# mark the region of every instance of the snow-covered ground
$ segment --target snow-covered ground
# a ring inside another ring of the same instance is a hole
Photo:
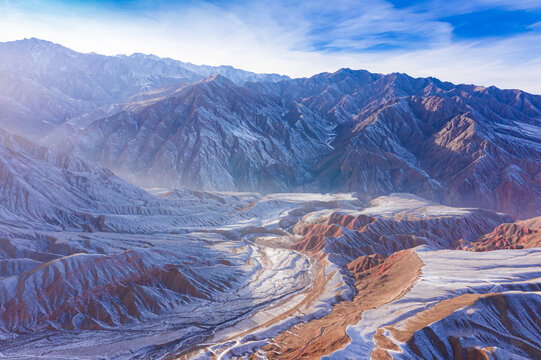
[[[422,269],[422,274],[413,288],[401,298],[373,310],[365,311],[362,315],[362,319],[358,324],[348,327],[347,332],[352,342],[343,349],[324,358],[329,359],[369,359],[375,345],[373,337],[378,329],[393,325],[398,331],[406,326],[408,319],[421,312],[430,308],[446,299],[450,299],[462,294],[514,293],[521,292],[532,294],[532,284],[541,285],[541,249],[537,248],[521,250],[504,250],[488,252],[469,252],[449,250],[442,250],[434,251],[425,246],[414,249],[425,265]]]
[[[328,314],[336,302],[353,298],[353,279],[344,266],[360,256],[377,253],[383,256],[423,243],[442,249],[457,239],[472,240],[504,221],[504,216],[474,209],[459,209],[439,205],[408,194],[394,194],[373,200],[368,206],[351,193],[341,194],[284,193],[265,195],[254,193],[215,192],[152,189],[152,194],[126,182],[100,166],[38,146],[5,132],[0,132],[0,163],[3,180],[0,186],[0,356],[16,359],[28,357],[87,358],[164,358],[189,352],[189,356],[226,358],[260,351],[274,337],[296,325]],[[533,250],[515,259],[465,252],[418,252],[425,265],[422,279],[404,299],[364,313],[360,324],[347,330],[354,342],[343,350],[357,354],[371,347],[371,337],[378,327],[404,320],[408,313],[415,313],[442,298],[466,291],[498,291],[513,282],[514,290],[538,270],[539,257]],[[301,230],[305,226],[314,228],[320,220],[322,224],[323,251],[317,254],[296,247],[303,241],[310,240]],[[354,221],[326,235],[326,222],[333,213],[335,218],[350,214]],[[509,270],[516,265],[522,266],[514,271]]]
[[[341,213],[353,216],[366,215],[379,218],[394,218],[398,216],[405,219],[411,218],[420,219],[426,219],[441,216],[462,216],[471,213],[471,209],[446,206],[433,202],[424,199],[412,194],[402,193],[394,193],[387,196],[381,196],[371,201],[368,206],[361,209],[349,209],[342,207],[339,212]],[[333,209],[326,209],[318,212],[314,212],[308,215],[304,220],[307,222],[316,222],[320,219],[325,218],[337,210]]]
[[[98,354],[107,357],[159,357],[180,352],[202,342],[217,343],[255,328],[262,334],[254,336],[241,344],[276,334],[292,325],[292,315],[308,318],[327,313],[339,293],[344,299],[352,296],[351,290],[344,284],[341,273],[330,263],[324,270],[315,259],[296,251],[255,244],[258,237],[269,239],[289,237],[288,228],[307,212],[333,206],[358,207],[359,201],[349,194],[280,194],[265,196],[243,193],[202,193],[181,191],[164,194],[159,198],[147,199],[144,206],[155,211],[131,215],[130,206],[101,217],[101,227],[108,232],[82,232],[76,228],[63,231],[35,230],[2,225],[0,231],[6,238],[3,249],[17,249],[15,255],[4,254],[4,276],[0,281],[0,292],[4,300],[1,306],[0,345],[2,355],[13,358],[47,356],[93,358]],[[324,276],[321,293],[309,303],[304,302],[318,276]],[[14,312],[14,308],[22,308],[22,313]]]

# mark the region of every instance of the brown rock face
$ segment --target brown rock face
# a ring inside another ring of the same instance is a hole
[[[352,272],[357,279],[367,274],[367,271],[377,266],[386,260],[385,258],[378,254],[372,254],[374,255],[361,256],[351,262],[347,265],[347,269]]]
[[[334,213],[322,220],[312,223],[299,222],[293,230],[298,234],[303,235],[303,240],[296,244],[293,248],[321,257],[329,254],[329,260],[343,266],[366,268],[378,258],[364,258],[368,255],[378,255],[386,257],[397,251],[411,248],[421,245],[429,245],[435,248],[451,248],[454,242],[460,239],[474,240],[480,235],[488,232],[500,223],[510,218],[490,212],[472,209],[470,213],[459,216],[435,216],[431,218],[418,218],[412,217],[402,218],[400,213],[393,217],[381,217],[366,215],[353,216],[346,214]]]
[[[491,232],[481,236],[473,242],[469,244],[460,243],[457,247],[463,250],[478,251],[488,251],[500,249],[519,249],[526,248],[541,247],[541,217],[530,219],[513,223],[505,223],[498,226]]]

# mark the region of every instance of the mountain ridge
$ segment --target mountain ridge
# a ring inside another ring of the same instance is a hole
[[[505,212],[520,218],[540,215],[541,208],[541,97],[521,91],[471,85],[456,85],[433,78],[414,78],[402,73],[373,74],[365,70],[341,69],[333,73],[321,73],[308,78],[251,81],[246,73],[242,85],[228,74],[206,76],[169,66],[168,60],[143,56],[143,64],[135,62],[127,68],[112,57],[79,54],[61,46],[62,51],[48,55],[61,72],[45,76],[27,60],[17,63],[7,55],[0,59],[0,75],[7,79],[11,90],[0,95],[0,105],[5,117],[0,123],[11,131],[25,129],[29,137],[41,132],[43,144],[56,146],[102,164],[131,181],[146,187],[190,187],[196,189],[271,192],[305,191],[358,192],[365,200],[395,192],[409,192],[447,205],[480,207]],[[97,56],[95,60],[72,64],[72,57]],[[91,71],[81,78],[66,76],[82,71],[85,65]],[[145,62],[160,65],[147,74]],[[28,69],[40,76],[25,76]],[[71,91],[82,99],[69,97]],[[45,98],[49,106],[41,106]]]
[[[0,105],[3,110],[0,123],[21,134],[36,139],[51,131],[54,127],[64,122],[101,108],[98,117],[110,114],[107,107],[124,101],[136,94],[180,82],[189,83],[203,79],[214,73],[225,73],[234,81],[243,82],[248,80],[279,79],[285,76],[274,74],[258,74],[230,67],[199,66],[153,55],[107,56],[94,53],[83,54],[49,41],[34,38],[0,43],[0,83],[6,85],[4,91],[0,91]],[[32,125],[31,129],[18,124],[21,117]]]

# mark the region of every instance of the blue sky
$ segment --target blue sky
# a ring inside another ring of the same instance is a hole
[[[307,76],[324,71],[333,71],[341,67],[360,68],[375,72],[405,72],[414,76],[435,76],[448,81],[522,89],[541,94],[541,0],[481,0],[459,1],[426,0],[304,1],[200,1],[192,0],[176,1],[156,0],[86,1],[0,0],[0,41],[35,37],[57,42],[79,51],[101,53],[110,55],[136,52],[151,53],[194,63],[215,65],[226,64],[258,72],[275,72],[295,76]]]

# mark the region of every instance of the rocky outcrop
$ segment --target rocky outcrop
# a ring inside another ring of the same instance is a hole
[[[366,316],[369,320],[378,319],[377,315],[364,315],[368,311],[384,307],[394,303],[401,303],[403,297],[410,297],[408,293],[418,282],[427,280],[427,287],[433,286],[430,282],[430,272],[423,271],[423,262],[412,248],[424,245],[433,249],[450,249],[458,239],[472,241],[510,217],[477,209],[450,208],[407,194],[394,194],[375,199],[364,210],[345,210],[339,211],[325,210],[308,213],[292,229],[294,233],[303,237],[293,248],[309,253],[321,259],[326,259],[342,267],[342,271],[352,276],[356,294],[351,301],[344,301],[334,306],[330,314],[315,320],[293,326],[276,337],[268,340],[268,344],[262,347],[266,357],[273,359],[317,359],[327,355],[334,359],[353,358],[370,356],[375,359],[390,359],[392,354],[403,351],[400,344],[408,340],[397,335],[390,340],[387,328],[374,329],[372,345],[363,334],[359,345],[350,328],[357,323],[362,324],[362,319]],[[396,312],[389,310],[384,315],[390,317],[408,313],[404,310]],[[355,347],[352,351],[340,355],[341,349]],[[417,301],[416,295],[411,295],[411,304]],[[455,310],[461,308],[462,302],[457,301]],[[417,351],[414,355],[407,353],[409,357],[422,356]],[[439,300],[433,300],[437,307],[441,306]],[[430,294],[424,287],[420,292]],[[536,257],[531,255],[530,266]],[[516,285],[524,290],[527,286]],[[418,306],[410,304],[408,309]],[[461,258],[455,251],[456,259]],[[362,330],[367,332],[370,325]],[[478,291],[484,292],[480,285]],[[514,286],[508,283],[510,290]]]
[[[473,242],[467,243],[461,240],[457,246],[460,250],[480,251],[489,251],[501,249],[519,249],[526,248],[541,247],[541,217],[510,223],[504,223],[495,228],[492,232],[482,235]]]
[[[509,220],[508,216],[477,209],[459,209],[442,206],[408,194],[395,194],[378,198],[371,202],[371,206],[359,212],[326,212],[317,217],[310,215],[295,225],[294,232],[303,236],[303,240],[295,245],[295,249],[320,256],[329,256],[329,260],[343,266],[351,262],[361,262],[358,258],[375,254],[385,257],[395,252],[421,245],[428,245],[437,249],[452,248],[455,242],[462,240],[467,243],[476,240],[479,236],[488,232],[501,223]],[[358,267],[353,263],[349,266]]]

